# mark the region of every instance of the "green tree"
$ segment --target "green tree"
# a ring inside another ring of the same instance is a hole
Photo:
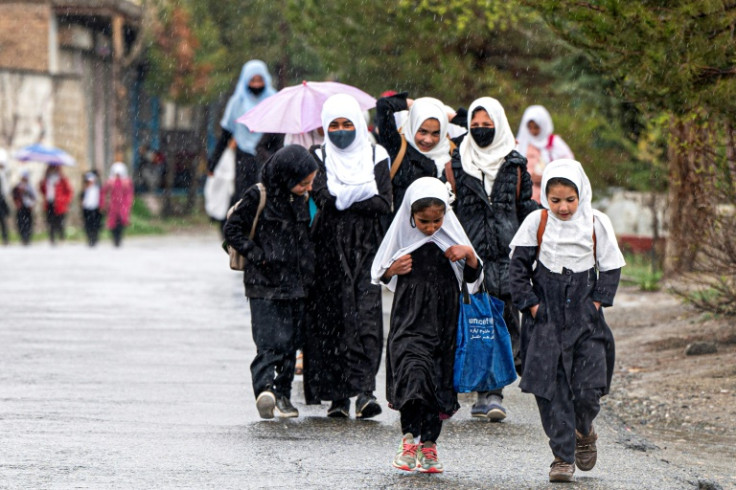
[[[588,1],[540,1],[522,0],[530,7],[537,9],[562,39],[585,52],[593,64],[613,82],[622,97],[650,113],[666,112],[669,116],[669,237],[665,264],[667,272],[678,273],[692,269],[705,233],[711,226],[716,210],[715,189],[720,159],[726,158],[719,150],[725,129],[736,113],[736,57],[734,53],[733,29],[736,24],[736,3],[725,1],[655,1],[627,2],[615,0]]]

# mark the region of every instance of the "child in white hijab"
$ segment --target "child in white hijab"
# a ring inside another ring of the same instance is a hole
[[[380,98],[376,103],[377,121],[379,132],[379,141],[387,150],[391,158],[391,173],[395,210],[399,209],[405,193],[410,184],[421,177],[440,177],[446,165],[450,160],[454,145],[448,137],[449,125],[448,118],[456,116],[456,111],[434,98],[424,97],[412,100],[404,93]],[[398,126],[395,116],[402,113],[406,113]]]
[[[442,420],[453,415],[459,407],[453,387],[453,374],[460,290],[463,282],[469,283],[469,292],[477,291],[482,280],[482,264],[449,205],[449,196],[446,186],[437,178],[425,177],[417,180],[411,185],[374,259],[371,275],[374,284],[387,283],[390,289],[395,290],[386,355],[387,397],[390,407],[400,411],[403,436],[392,465],[406,471],[417,470],[428,473],[442,473],[443,466],[438,459],[436,442],[442,427]]]
[[[554,126],[550,115],[546,108],[541,105],[531,105],[525,111],[516,138],[518,142],[517,149],[519,153],[527,158],[528,166],[528,171],[532,178],[533,186],[533,193],[531,198],[540,203],[541,187],[541,180],[544,168],[548,163],[558,159],[574,159],[574,155],[565,141],[558,135],[554,133]]]
[[[592,193],[589,181],[578,161],[563,159],[548,164],[543,173],[541,201],[545,209],[534,212],[525,219],[511,243],[510,285],[514,304],[524,313],[522,343],[523,375],[519,388],[535,395],[541,418],[554,458],[549,475],[550,481],[572,481],[576,465],[583,472],[592,469],[597,460],[596,433],[592,424],[600,409],[599,398],[609,392],[614,360],[614,340],[600,308],[612,305],[624,262],[609,217],[591,207]]]

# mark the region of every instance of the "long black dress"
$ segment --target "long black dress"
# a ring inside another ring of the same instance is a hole
[[[328,190],[324,163],[314,154],[320,147],[313,147],[312,152],[320,167],[311,194],[319,210],[311,227],[316,256],[315,273],[316,280],[309,299],[311,320],[304,343],[304,365],[305,397],[308,404],[318,404],[322,400],[342,400],[362,393],[375,391],[375,379],[380,365],[383,343],[383,330],[380,286],[371,284],[371,265],[384,234],[380,218],[390,213],[392,201],[388,159],[375,163],[374,173],[379,193],[371,198],[354,204],[342,212],[335,207],[335,198]]]
[[[428,243],[411,253],[412,259],[412,269],[410,273],[398,276],[391,314],[391,325],[388,337],[386,361],[387,381],[387,400],[392,408],[400,410],[409,402],[417,400],[429,411],[451,415],[460,407],[453,386],[453,372],[456,342],[459,293],[458,282],[450,262],[436,244]],[[463,279],[467,282],[475,282],[481,270],[465,267]]]

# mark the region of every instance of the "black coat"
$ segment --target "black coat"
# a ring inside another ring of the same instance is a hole
[[[593,301],[599,301],[603,307],[612,305],[620,277],[620,269],[597,273],[595,269],[577,273],[564,269],[562,273],[554,273],[536,261],[537,247],[516,247],[510,266],[510,284],[514,305],[523,312],[521,351],[523,374],[520,389],[549,400],[553,398],[557,378],[558,364],[562,364],[568,383],[573,390],[599,388],[606,395],[610,388],[615,358],[615,346],[612,333],[604,318],[603,309],[596,310]],[[539,304],[536,317],[532,318],[529,308]]]
[[[249,235],[260,199],[260,191],[254,185],[244,193],[242,201],[225,224],[223,231],[227,242],[247,259],[244,275],[245,295],[252,298],[275,299],[305,298],[313,281],[315,256],[313,246],[309,234],[309,216],[307,198],[293,195],[277,196],[267,194],[266,199],[267,205],[259,217],[254,238],[250,240]],[[268,200],[280,198],[289,200],[290,205],[280,206],[281,210],[288,206],[290,212],[272,213]]]
[[[493,185],[490,199],[488,198],[481,180],[465,173],[462,167],[459,151],[455,151],[452,160],[452,168],[456,185],[456,198],[453,204],[453,209],[484,265],[484,284],[488,293],[496,297],[504,299],[509,297],[508,274],[510,243],[526,216],[538,208],[538,204],[531,199],[532,191],[532,182],[526,168],[527,160],[516,151],[509,153],[499,170]],[[518,202],[516,193],[519,171],[522,178]]]
[[[383,237],[382,218],[391,211],[391,187],[387,159],[375,163],[374,173],[379,194],[363,201],[354,203],[347,209],[339,211],[335,205],[336,199],[328,190],[324,163],[314,154],[321,149],[313,146],[313,155],[320,169],[314,182],[312,196],[319,210],[312,225],[312,233],[316,254],[316,280],[309,298],[310,320],[304,345],[304,362],[305,396],[307,403],[317,403],[321,400],[337,400],[354,396],[362,392],[375,391],[375,378],[380,364],[383,342],[383,333],[380,286],[371,284],[370,271],[375,254]]]

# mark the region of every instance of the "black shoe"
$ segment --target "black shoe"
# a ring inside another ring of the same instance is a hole
[[[355,403],[355,413],[357,419],[368,419],[380,414],[382,410],[375,397],[370,393],[365,393],[358,396]]]
[[[327,415],[328,417],[337,418],[349,418],[350,401],[347,397],[346,399],[334,400],[328,410]]]
[[[275,413],[278,417],[285,418],[291,418],[298,417],[299,413],[298,409],[292,405],[289,398],[283,396],[277,395],[276,399],[275,408]]]

